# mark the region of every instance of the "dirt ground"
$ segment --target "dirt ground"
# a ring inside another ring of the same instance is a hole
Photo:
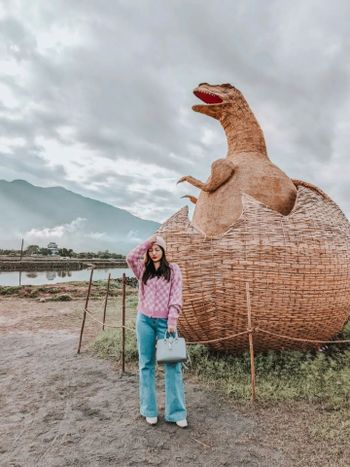
[[[293,417],[286,413],[286,420],[281,419],[279,411],[266,413],[260,409],[239,409],[214,392],[207,390],[193,378],[186,376],[185,383],[189,426],[186,430],[164,421],[164,395],[162,375],[158,375],[160,421],[157,426],[150,427],[139,414],[138,401],[138,378],[136,369],[128,368],[128,373],[122,375],[115,363],[97,358],[88,346],[98,331],[95,322],[88,320],[81,354],[76,354],[84,299],[77,298],[69,302],[41,302],[37,299],[10,297],[0,298],[0,346],[1,350],[0,377],[0,466],[138,466],[154,465],[169,466],[283,466],[306,465],[300,462],[303,443],[307,445],[307,439],[301,440],[298,432],[293,440]],[[90,306],[101,306],[101,300]],[[316,463],[308,465],[333,465]]]

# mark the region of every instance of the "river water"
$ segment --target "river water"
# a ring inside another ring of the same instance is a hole
[[[89,281],[90,277],[90,269],[83,269],[85,270],[73,271],[67,271],[25,272],[0,272],[0,286],[36,285],[52,284],[59,283],[77,281]],[[121,278],[123,273],[130,277],[134,277],[132,270],[128,268],[108,268],[104,269],[94,269],[93,280],[108,280],[108,274],[111,273],[111,278]]]

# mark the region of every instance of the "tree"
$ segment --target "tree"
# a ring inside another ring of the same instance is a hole
[[[27,255],[38,254],[40,249],[38,245],[30,245],[26,248],[25,253]]]
[[[62,248],[60,249],[59,250],[59,255],[62,256],[67,257],[71,257],[73,255],[73,251],[72,249]]]

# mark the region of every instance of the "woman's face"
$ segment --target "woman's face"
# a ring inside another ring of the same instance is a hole
[[[154,243],[151,246],[148,251],[150,257],[154,262],[158,261],[162,258],[163,252],[160,246]]]

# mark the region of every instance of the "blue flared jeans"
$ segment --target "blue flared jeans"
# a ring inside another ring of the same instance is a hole
[[[139,358],[139,384],[140,414],[146,417],[154,417],[158,416],[155,373],[156,360],[155,355],[157,338],[163,338],[167,328],[167,318],[151,318],[138,311],[136,322],[137,343]],[[165,421],[174,422],[187,418],[187,414],[185,404],[185,398],[184,385],[182,373],[182,363],[165,363]]]

